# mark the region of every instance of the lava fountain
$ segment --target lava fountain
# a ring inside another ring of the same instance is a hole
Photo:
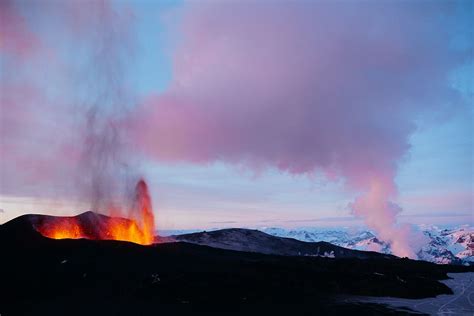
[[[36,230],[46,237],[57,239],[77,239],[81,238],[99,240],[118,240],[131,242],[144,245],[151,245],[154,241],[154,236],[155,226],[151,200],[146,182],[141,178],[136,185],[133,205],[129,211],[128,218],[118,217],[111,217],[91,212],[87,212],[77,216],[71,217],[58,217],[50,216],[44,217],[34,224]],[[115,214],[118,212],[114,209],[108,209],[109,214]]]

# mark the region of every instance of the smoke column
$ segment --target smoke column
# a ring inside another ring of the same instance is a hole
[[[79,91],[77,109],[78,138],[76,143],[81,145],[78,152],[78,185],[85,199],[90,199],[92,210],[114,216],[123,216],[134,219],[148,237],[154,237],[154,217],[147,185],[139,176],[131,154],[132,148],[120,123],[127,115],[133,103],[125,65],[133,62],[133,16],[125,10],[120,11],[109,2],[99,1],[90,3],[93,7],[89,15],[80,19],[78,26],[81,32],[85,32],[89,43],[84,66],[81,66],[78,85]]]
[[[84,77],[80,79],[83,84],[83,94],[78,97],[80,101],[77,107],[79,113],[77,122],[82,132],[78,135],[82,138],[78,140],[82,147],[80,154],[79,168],[85,176],[78,177],[86,195],[92,198],[92,210],[102,210],[115,209],[124,204],[126,200],[115,200],[126,197],[127,192],[132,192],[136,183],[128,183],[126,177],[130,170],[128,149],[124,138],[123,131],[117,126],[117,122],[127,111],[127,102],[131,101],[125,86],[125,79],[124,62],[131,61],[130,46],[131,40],[127,21],[105,2],[97,2],[97,6],[90,16],[86,20],[91,31],[87,35],[91,43],[88,54],[87,67]]]

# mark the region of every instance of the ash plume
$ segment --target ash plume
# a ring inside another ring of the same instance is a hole
[[[80,186],[83,188],[85,195],[91,199],[91,208],[96,211],[114,209],[122,205],[129,204],[127,194],[133,191],[135,184],[127,179],[134,171],[131,165],[128,145],[125,141],[124,133],[117,124],[118,120],[125,115],[131,101],[130,93],[126,88],[124,63],[131,60],[130,46],[132,40],[128,25],[122,25],[126,21],[105,2],[100,2],[93,14],[87,18],[88,27],[91,31],[87,34],[91,43],[84,77],[79,79],[84,83],[77,109],[79,113],[77,122],[80,130],[78,142],[81,146],[79,164],[79,169],[82,175],[78,177]]]

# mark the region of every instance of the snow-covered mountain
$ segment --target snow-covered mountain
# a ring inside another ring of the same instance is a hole
[[[418,254],[419,258],[423,260],[439,263],[474,263],[474,228],[469,226],[463,226],[455,229],[440,229],[433,227],[423,230],[423,232],[430,240],[428,244],[424,246]]]
[[[474,264],[474,227],[466,225],[451,229],[441,229],[435,226],[427,227],[420,227],[424,235],[428,237],[429,242],[422,247],[418,254],[418,259],[443,264]],[[263,228],[262,231],[271,235],[282,237],[288,237],[304,241],[316,242],[317,241],[325,241],[343,247],[351,249],[374,251],[390,254],[391,252],[390,245],[378,239],[376,235],[372,232],[365,230],[331,229],[333,230],[315,228],[293,229],[289,230],[280,228]]]

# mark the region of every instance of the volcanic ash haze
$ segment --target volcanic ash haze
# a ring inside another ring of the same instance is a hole
[[[127,88],[125,63],[132,61],[133,38],[131,32],[130,16],[107,1],[90,1],[80,5],[74,3],[50,7],[46,5],[44,10],[66,25],[79,38],[74,47],[83,51],[81,63],[72,79],[75,90],[67,102],[71,105],[74,125],[73,134],[67,134],[73,146],[66,148],[73,161],[69,162],[74,171],[75,188],[82,199],[90,203],[90,210],[115,217],[103,223],[99,223],[104,217],[96,217],[96,224],[80,222],[75,218],[64,218],[52,219],[37,229],[45,235],[54,238],[79,238],[124,240],[142,244],[153,244],[155,230],[154,215],[146,182],[138,176],[137,168],[133,165],[134,159],[130,156],[131,147],[128,143],[123,129],[117,123],[126,116],[131,104],[131,91]]]
[[[125,79],[128,75],[124,64],[132,60],[131,47],[133,39],[128,21],[129,17],[118,11],[108,2],[97,2],[97,12],[86,20],[92,23],[88,38],[91,42],[89,56],[89,71],[85,73],[84,96],[80,101],[79,114],[85,117],[84,122],[79,115],[79,124],[83,124],[84,132],[80,135],[83,146],[79,162],[79,184],[87,198],[91,199],[91,210],[118,217],[126,217],[130,222],[111,221],[100,235],[100,239],[109,239],[126,240],[142,244],[150,244],[154,242],[155,225],[151,199],[146,182],[138,177],[131,152],[133,149],[119,123],[129,110],[132,98]]]
[[[133,40],[133,22],[130,12],[108,1],[23,3],[14,1],[3,1],[1,5],[1,34],[5,44],[0,47],[2,54],[6,59],[5,76],[1,76],[2,90],[2,156],[6,158],[1,163],[2,193],[18,194],[22,183],[41,183],[40,187],[28,194],[57,198],[76,199],[89,205],[89,210],[117,217],[126,217],[132,221],[109,224],[105,231],[86,234],[91,228],[80,227],[73,219],[50,224],[46,234],[53,237],[76,238],[83,237],[128,240],[144,244],[153,242],[154,222],[151,201],[146,183],[142,180],[124,130],[119,125],[132,105],[133,93],[129,87],[126,63],[132,62]],[[47,69],[47,81],[37,76]],[[25,167],[19,172],[19,164]],[[29,128],[18,129],[17,125]],[[48,144],[44,148],[37,144]]]

